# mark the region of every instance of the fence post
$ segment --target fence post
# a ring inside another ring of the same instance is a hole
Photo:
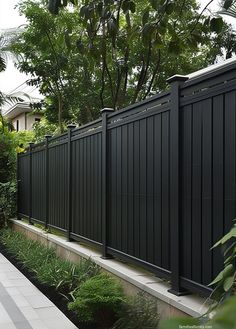
[[[34,144],[35,143],[31,142],[29,144],[29,154],[30,158],[29,179],[29,224],[34,225],[34,223],[32,221],[32,148]]]
[[[178,296],[186,294],[186,290],[183,289],[180,284],[181,264],[180,246],[181,232],[180,219],[181,221],[181,168],[180,131],[180,119],[179,115],[180,105],[180,85],[188,79],[186,76],[177,75],[170,77],[167,81],[171,86],[171,93],[170,130],[170,230],[171,252],[171,287],[170,292]]]
[[[68,130],[68,151],[67,155],[68,159],[67,165],[68,163],[68,181],[67,200],[67,237],[68,241],[71,241],[70,234],[71,230],[72,212],[72,203],[71,201],[72,193],[71,186],[72,188],[71,179],[71,171],[72,173],[71,162],[72,164],[71,157],[72,154],[71,149],[71,136],[72,130],[77,126],[74,124],[70,124],[67,126]]]
[[[19,153],[17,153],[17,208],[16,206],[17,210],[17,219],[20,220],[21,220],[19,209],[19,183],[20,179],[19,170]]]
[[[46,197],[45,218],[45,229],[49,228],[48,227],[49,217],[49,150],[48,152],[49,139],[53,136],[49,135],[45,135],[45,141],[46,139],[45,146],[45,154],[46,170],[45,181],[46,179],[45,188],[46,192],[45,199]]]
[[[111,108],[105,108],[101,110],[102,116],[102,247],[102,258],[104,259],[108,259],[112,258],[107,252],[107,117],[108,113],[112,112],[115,110]]]

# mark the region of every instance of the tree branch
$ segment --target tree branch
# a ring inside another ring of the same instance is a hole
[[[161,60],[161,52],[159,48],[158,55],[158,60],[156,65],[154,69],[152,77],[146,92],[143,98],[144,99],[146,99],[150,92],[152,87],[157,73],[160,66]]]
[[[104,93],[105,83],[105,63],[103,59],[102,66],[102,84],[100,92],[101,108],[104,108],[103,93]]]
[[[142,68],[139,79],[134,95],[133,99],[133,103],[135,103],[137,99],[139,93],[145,81],[147,74],[148,68],[149,68],[151,52],[151,42],[150,40],[147,56],[147,61],[145,65],[145,61],[143,58],[143,63]]]
[[[190,34],[194,31],[198,24],[200,19],[202,16],[204,12],[214,0],[210,0],[203,9],[199,15],[196,22],[194,26],[190,32]]]

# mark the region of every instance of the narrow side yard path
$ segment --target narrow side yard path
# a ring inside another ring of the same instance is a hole
[[[23,274],[0,253],[0,328],[9,329],[78,329],[56,306],[33,285]]]

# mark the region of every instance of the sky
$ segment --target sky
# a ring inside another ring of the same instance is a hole
[[[0,0],[0,30],[5,29],[17,27],[26,23],[25,18],[19,15],[17,10],[15,7],[19,0]],[[7,66],[7,70],[0,74],[0,90],[4,92],[10,92],[23,83],[27,80],[27,76],[19,72],[14,66],[13,62],[9,61]],[[216,11],[218,7],[218,0],[214,0],[210,8],[212,11]],[[205,0],[198,0],[202,8],[206,5],[207,1]],[[234,22],[234,19],[228,19],[231,23]],[[236,21],[234,25],[236,26]]]
[[[19,0],[0,0],[0,29],[14,28],[26,23],[25,18],[19,15],[17,10],[14,8],[18,1]],[[12,61],[8,61],[7,68],[6,72],[0,73],[0,90],[4,92],[9,92],[25,81],[27,77],[19,72],[14,66],[14,64]]]

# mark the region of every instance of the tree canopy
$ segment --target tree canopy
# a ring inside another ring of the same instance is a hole
[[[116,0],[106,0],[102,1],[94,0],[68,1],[22,0],[19,5],[19,12],[25,15],[28,21],[28,26],[14,46],[14,51],[23,55],[18,65],[20,70],[33,76],[31,83],[39,85],[40,91],[45,97],[46,116],[50,122],[57,122],[63,130],[63,123],[72,120],[83,124],[98,117],[102,107],[111,107],[118,109],[140,100],[167,88],[166,79],[175,73],[184,74],[192,72],[214,62],[217,55],[222,54],[221,46],[225,37],[230,32],[221,17],[206,17],[203,13],[199,13],[199,8],[195,0],[170,1],[166,0]],[[72,8],[68,6],[69,2],[73,4]]]

